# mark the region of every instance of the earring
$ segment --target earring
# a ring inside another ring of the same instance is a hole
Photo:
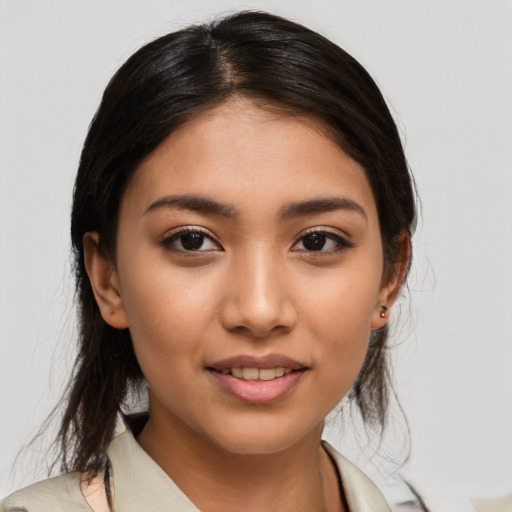
[[[387,313],[387,311],[389,308],[388,306],[384,305],[380,305],[381,310],[380,313],[380,317],[385,318]]]

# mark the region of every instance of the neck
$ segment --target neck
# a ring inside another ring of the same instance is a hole
[[[296,444],[276,453],[264,454],[241,454],[227,451],[184,426],[168,429],[169,425],[160,424],[150,418],[137,440],[141,446],[159,465],[198,508],[204,512],[218,512],[228,510],[243,510],[249,512],[276,510],[283,512],[341,512],[345,510],[342,503],[337,473],[331,460],[321,445],[322,424]]]

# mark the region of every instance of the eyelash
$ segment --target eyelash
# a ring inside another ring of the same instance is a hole
[[[330,231],[326,231],[325,229],[312,229],[304,233],[296,240],[292,246],[292,251],[297,252],[305,252],[308,256],[321,257],[328,256],[340,252],[346,251],[355,247],[354,243],[339,235]],[[319,235],[335,243],[337,247],[327,250],[309,250],[305,248],[303,249],[293,249],[297,245],[300,243],[304,244],[304,240],[310,235]]]
[[[161,244],[166,250],[186,256],[198,256],[207,253],[211,253],[217,250],[223,250],[222,246],[206,231],[197,227],[184,227],[161,240]],[[335,233],[320,229],[312,229],[299,236],[293,244],[291,250],[294,252],[300,252],[317,257],[327,256],[336,253],[345,251],[354,248],[355,244]],[[186,234],[197,234],[203,237],[201,241],[201,246],[208,240],[216,245],[219,249],[199,250],[173,247],[173,244]],[[336,247],[324,251],[322,246],[321,250],[308,249],[293,249],[300,243],[304,244],[305,239],[312,235],[318,235],[335,243]]]
[[[173,243],[180,240],[181,237],[187,234],[197,234],[204,237],[202,243],[206,240],[212,242],[222,250],[223,250],[220,244],[206,231],[197,227],[184,227],[166,237],[161,242],[161,244],[166,250],[186,256],[197,256],[206,253],[215,252],[212,250],[189,250],[185,248],[181,249],[173,247]]]

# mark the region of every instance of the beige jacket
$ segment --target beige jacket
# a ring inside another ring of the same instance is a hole
[[[146,453],[138,444],[130,431],[127,430],[113,440],[108,450],[108,457],[111,463],[113,478],[114,512],[198,512],[198,510],[167,475]],[[0,512],[92,512],[81,491],[81,474],[74,472],[37,483],[14,493],[0,505]],[[380,492],[367,476],[324,441],[324,446],[337,465],[350,512],[391,512]]]

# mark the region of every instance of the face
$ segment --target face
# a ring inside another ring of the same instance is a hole
[[[150,421],[186,437],[198,439],[234,453],[273,453],[287,448],[321,428],[322,422],[354,383],[365,357],[371,330],[383,326],[379,304],[391,305],[392,284],[382,285],[383,257],[375,199],[362,167],[346,155],[312,119],[273,114],[244,100],[229,102],[200,115],[171,134],[140,166],[128,185],[120,206],[116,259],[102,285],[94,286],[103,317],[113,326],[129,328],[138,360],[150,388]]]

